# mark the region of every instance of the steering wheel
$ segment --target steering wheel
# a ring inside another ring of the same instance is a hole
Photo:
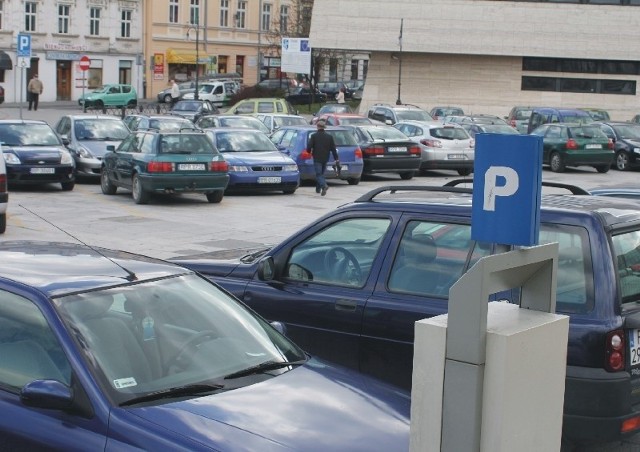
[[[173,357],[169,359],[165,365],[165,375],[174,366],[183,369],[189,364],[189,362],[183,363],[183,356],[189,348],[196,347],[200,344],[217,338],[218,334],[212,330],[204,330],[194,334],[185,341],[179,348],[177,353]]]
[[[362,270],[355,256],[349,251],[342,247],[333,247],[327,251],[324,257],[324,264],[325,270],[330,279],[356,286],[360,284],[362,280]]]

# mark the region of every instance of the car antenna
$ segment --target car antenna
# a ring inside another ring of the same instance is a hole
[[[108,260],[120,268],[127,273],[126,280],[131,282],[139,280],[138,279],[135,273],[129,270],[111,258],[107,256],[102,252],[98,249],[86,243],[75,236],[56,225],[34,212],[20,203],[18,206],[50,225],[72,238],[76,241],[92,250]]]

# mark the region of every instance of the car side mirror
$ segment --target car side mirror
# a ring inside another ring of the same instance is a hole
[[[272,256],[268,256],[260,261],[258,264],[257,273],[259,280],[264,281],[270,281],[274,279],[275,275],[275,264]]]
[[[71,389],[67,386],[60,382],[55,380],[35,380],[25,385],[20,392],[20,398],[23,404],[27,406],[46,409],[60,410],[64,411],[71,408],[73,403],[73,397]]]
[[[69,137],[65,134],[60,136],[62,143],[66,146],[68,146],[70,144],[70,140]]]

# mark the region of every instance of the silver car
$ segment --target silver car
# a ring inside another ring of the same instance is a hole
[[[116,116],[88,114],[78,114],[76,115],[66,115],[60,118],[54,129],[59,134],[64,143],[75,159],[77,176],[82,176],[94,178],[100,178],[102,159],[109,145],[116,146],[129,135],[130,131],[122,120]]]
[[[422,162],[420,168],[421,173],[428,170],[439,169],[456,170],[458,174],[464,176],[468,175],[473,171],[475,142],[464,128],[456,124],[451,123],[412,121],[402,121],[393,125],[412,140],[420,145],[422,152]]]

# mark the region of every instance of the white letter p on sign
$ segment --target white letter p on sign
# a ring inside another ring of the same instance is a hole
[[[484,197],[483,210],[488,211],[495,211],[495,203],[496,197],[501,196],[505,197],[515,194],[519,186],[519,178],[517,172],[512,168],[504,166],[493,166],[489,168],[485,174],[484,189]],[[497,185],[498,181],[498,176],[504,179],[504,185]]]

